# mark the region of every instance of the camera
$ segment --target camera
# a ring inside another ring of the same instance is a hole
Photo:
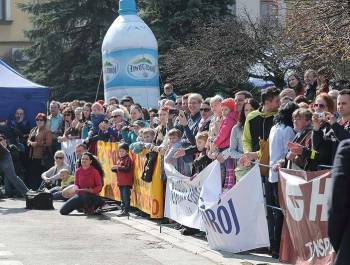
[[[317,113],[317,116],[319,120],[323,120],[325,117],[325,113],[323,112],[319,113]]]
[[[169,114],[174,115],[178,115],[179,113],[180,112],[176,109],[170,109],[169,112]]]

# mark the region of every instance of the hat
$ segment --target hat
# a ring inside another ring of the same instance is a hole
[[[224,99],[221,103],[221,106],[225,106],[229,108],[231,111],[235,111],[236,109],[235,103],[233,98],[226,98],[228,99]]]
[[[146,125],[144,121],[140,120],[135,120],[137,121],[134,121],[132,125],[134,126],[145,127],[146,127]]]

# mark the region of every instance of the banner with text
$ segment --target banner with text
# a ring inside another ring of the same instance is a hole
[[[269,247],[269,242],[268,229],[262,188],[262,184],[259,167],[257,164],[230,190],[223,194],[219,201],[211,201],[207,195],[206,189],[208,186],[204,185],[201,193],[199,206],[202,214],[203,222],[207,235],[209,247],[215,250],[221,250],[236,253],[262,247]]]
[[[295,257],[290,262],[300,265],[327,265],[333,264],[334,258],[334,251],[329,240],[327,230],[327,222],[328,218],[327,209],[327,202],[331,192],[331,175],[330,171],[322,171],[310,172],[282,169],[280,172],[280,190],[279,194],[280,204],[285,212],[285,218],[289,233],[290,239],[294,248]]]
[[[150,215],[151,218],[163,218],[164,214],[163,189],[163,183],[160,177],[160,157],[159,155],[156,163],[152,178],[152,182],[149,183],[142,180],[141,178],[147,158],[146,157],[147,150],[137,155],[131,153],[130,155],[133,161],[134,169],[134,183],[131,195],[131,205]],[[111,171],[111,167],[116,164],[116,161],[118,157],[118,143],[114,143],[99,141],[97,144],[97,156],[102,165],[105,174],[104,179],[104,186],[100,194],[111,199],[120,200],[120,196],[119,189],[117,185],[117,174]]]
[[[214,161],[192,180],[188,177],[181,174],[170,164],[165,164],[165,170],[167,177],[165,208],[165,216],[181,224],[189,227],[203,230],[201,214],[198,207],[199,198],[204,183],[211,187],[211,191],[207,189],[208,193],[212,194],[218,199],[221,192],[221,177],[220,164],[218,161]]]
[[[69,167],[73,175],[74,175],[75,171],[75,166],[77,159],[75,151],[76,146],[82,143],[83,143],[83,139],[75,139],[73,140],[69,140],[61,143],[61,148],[64,152],[64,157],[65,155],[64,161]]]

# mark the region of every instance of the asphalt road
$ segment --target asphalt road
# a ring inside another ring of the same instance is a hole
[[[44,211],[26,210],[24,200],[0,200],[0,265],[108,265],[135,265],[152,265],[156,264],[175,265],[204,265],[215,264],[208,260],[175,247],[159,239],[124,225],[106,220],[101,217],[88,217],[76,212],[69,216],[61,216],[58,211],[61,203],[55,203],[56,210]]]

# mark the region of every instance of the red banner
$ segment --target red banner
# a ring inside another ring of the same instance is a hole
[[[307,172],[283,169],[280,172],[279,192],[281,208],[284,210],[285,220],[289,233],[292,249],[285,249],[281,251],[290,251],[295,254],[289,255],[290,259],[284,261],[295,264],[302,265],[330,265],[334,263],[335,253],[331,245],[328,237],[327,228],[328,213],[327,202],[331,192],[331,171],[326,171]],[[289,244],[284,241],[281,246]],[[281,253],[281,257],[286,256]]]

